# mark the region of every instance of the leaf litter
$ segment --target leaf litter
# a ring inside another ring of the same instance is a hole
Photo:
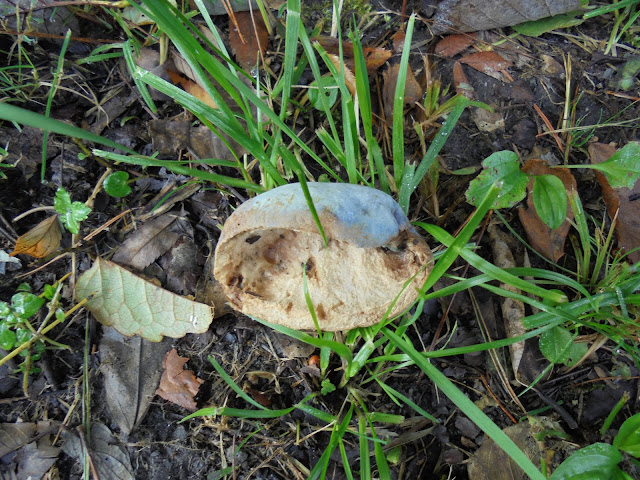
[[[189,359],[184,357],[179,356],[176,350],[172,349],[166,355],[162,364],[164,368],[160,382],[160,385],[156,391],[157,395],[190,411],[195,411],[197,406],[194,396],[198,394],[200,387],[204,380],[197,378],[191,370],[184,369],[184,366]]]

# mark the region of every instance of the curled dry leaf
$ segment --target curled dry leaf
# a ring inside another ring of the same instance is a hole
[[[205,381],[197,378],[191,370],[185,370],[184,365],[189,359],[178,355],[176,350],[173,349],[168,352],[163,361],[164,371],[161,378],[159,387],[155,392],[161,397],[190,411],[195,411],[197,406],[194,397],[198,393],[200,386]]]
[[[617,217],[615,229],[619,247],[626,252],[632,251],[640,246],[640,200],[636,200],[640,195],[640,181],[636,182],[633,189],[623,188],[613,189],[603,174],[596,170],[596,177],[601,186],[608,213],[612,219]],[[591,143],[588,148],[591,164],[601,163],[607,160],[617,151],[614,144]],[[630,260],[635,263],[640,261],[640,251],[636,251],[630,254]]]
[[[207,330],[213,318],[213,308],[172,293],[146,281],[114,263],[97,258],[93,266],[80,277],[76,285],[75,294],[79,300],[92,296],[85,305],[102,325],[112,326],[121,333],[128,336],[138,335],[155,342],[161,341],[163,336],[179,338],[188,333],[202,333]]]
[[[552,261],[557,262],[564,254],[564,245],[574,216],[569,205],[567,211],[567,217],[559,228],[551,229],[537,215],[534,205],[532,192],[534,179],[530,178],[528,185],[527,207],[518,207],[519,218],[526,233],[532,247],[537,251]],[[541,175],[554,175],[562,181],[567,191],[578,188],[575,178],[569,169],[561,167],[550,168],[546,161],[539,159],[530,159],[521,170],[530,176]]]
[[[252,12],[246,11],[244,12],[235,12],[235,16],[236,22],[230,22],[229,31],[229,44],[239,64],[244,70],[249,71],[255,68],[257,62],[266,52],[269,40],[269,35],[265,24],[261,14],[257,11]]]
[[[299,184],[285,185],[257,196],[241,205],[227,220],[216,248],[214,274],[222,286],[232,307],[244,313],[266,321],[302,330],[315,329],[306,299],[303,286],[303,267],[306,273],[309,295],[314,305],[320,327],[326,331],[338,331],[376,324],[390,308],[390,316],[396,315],[411,305],[430,270],[431,252],[426,243],[413,228],[397,203],[389,195],[371,188],[352,184],[309,183],[308,187],[328,242],[326,248]]]
[[[57,251],[60,246],[61,237],[61,233],[57,215],[54,215],[42,221],[26,233],[22,235],[18,238],[14,249],[10,254],[11,257],[20,254],[25,254],[37,258],[43,258]]]
[[[468,65],[472,68],[486,74],[493,74],[502,70],[504,70],[512,66],[512,63],[504,58],[494,51],[485,51],[483,52],[478,52],[467,55],[461,58],[460,62]]]
[[[351,95],[355,96],[356,92],[356,80],[354,75],[351,69],[345,65],[341,63],[338,55],[328,54],[328,57],[338,72],[341,72],[341,66],[344,80],[347,88],[351,94]]]
[[[391,56],[391,51],[383,48],[375,47],[363,47],[363,54],[368,74],[371,74],[378,70]],[[338,39],[331,37],[319,36],[312,39],[318,42],[327,53],[339,56],[339,43]],[[355,71],[354,48],[352,42],[342,41],[343,52],[343,56],[345,64],[351,71]]]
[[[387,122],[391,122],[393,117],[393,113],[396,90],[396,86],[400,69],[400,64],[395,64],[384,73],[384,83],[382,92],[385,115]],[[404,97],[404,102],[405,106],[409,106],[413,105],[421,99],[424,92],[422,87],[416,78],[410,66],[408,66],[407,70]]]
[[[460,62],[456,61],[453,67],[453,77],[456,93],[464,96],[472,100],[474,99],[474,89],[470,84],[468,79]]]
[[[476,34],[451,34],[453,35],[448,35],[438,42],[435,48],[435,54],[445,57],[452,57],[460,53],[473,44],[476,39]]]
[[[212,108],[217,108],[217,105],[210,95],[198,84],[175,71],[167,69],[167,72],[172,83],[181,87],[188,93],[200,100],[204,103]]]
[[[525,316],[525,304],[520,300],[504,296],[501,301],[501,310],[506,332],[508,338],[514,338],[527,332],[521,321]],[[509,268],[513,268],[517,266],[512,253],[504,237],[506,235],[494,225],[490,225],[488,229],[490,235],[494,264],[498,267],[504,269]],[[509,345],[511,357],[511,363],[514,374],[518,379],[518,372],[520,363],[524,353],[525,345],[525,341],[521,341]],[[520,290],[510,285],[502,283],[500,287],[516,294],[521,294]]]

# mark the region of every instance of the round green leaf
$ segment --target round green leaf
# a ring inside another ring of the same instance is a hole
[[[553,175],[540,175],[534,177],[533,196],[533,201],[537,214],[544,223],[552,229],[558,228],[565,221],[567,210],[567,195],[564,185],[560,179]]]
[[[310,84],[309,93],[309,100],[313,107],[324,112],[324,106],[320,95],[324,95],[327,100],[327,105],[329,109],[334,105],[337,99],[338,91],[337,85],[333,77],[321,77],[320,79],[316,80]]]
[[[602,480],[616,478],[620,470],[617,465],[622,460],[622,456],[616,447],[603,443],[595,443],[576,452],[562,463],[551,475],[550,480]]]
[[[560,327],[554,327],[541,333],[539,340],[539,348],[546,359],[553,363],[564,363],[568,360],[569,354],[569,345],[573,340],[572,334],[564,328]]]
[[[24,343],[28,342],[31,338],[32,337],[32,333],[28,330],[23,328],[19,328],[17,329],[16,330],[16,344],[21,345]]]
[[[622,425],[617,435],[614,440],[613,445],[635,457],[640,457],[640,413],[638,413],[626,420]]]
[[[105,180],[103,185],[106,193],[111,196],[118,198],[123,197],[131,193],[131,189],[128,183],[129,177],[129,173],[122,171],[117,171],[110,174]]]
[[[493,154],[486,158],[483,163],[484,170],[471,182],[466,193],[467,200],[471,205],[478,206],[488,191],[495,182],[502,181],[501,193],[497,198],[492,207],[496,209],[510,207],[514,205],[525,197],[528,180],[528,176],[521,171],[518,157],[514,152],[508,151],[501,151]]]
[[[1,348],[7,351],[11,350],[14,348],[16,341],[16,336],[14,331],[10,329],[10,327],[4,323],[0,323],[0,348]]]
[[[30,293],[25,292],[21,292],[14,295],[11,300],[13,309],[16,315],[23,319],[27,319],[37,312],[45,302],[45,299]]]

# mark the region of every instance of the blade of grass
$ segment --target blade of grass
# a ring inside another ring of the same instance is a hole
[[[64,60],[71,36],[71,30],[68,29],[63,41],[59,56],[57,66],[52,81],[45,109],[45,116],[49,117],[54,96],[58,88],[61,75],[63,74]],[[47,148],[49,131],[43,131],[42,151],[41,182],[44,182],[47,162]]]
[[[406,78],[412,37],[414,28],[415,18],[415,14],[412,14],[407,23],[406,32],[397,80],[395,94],[393,109],[392,136],[392,151],[394,171],[393,175],[398,189],[400,188],[405,166],[404,149],[404,114],[403,116]]]
[[[51,132],[93,142],[133,154],[137,153],[136,152],[111,140],[88,131],[22,108],[5,103],[0,103],[0,119],[6,120],[20,124],[40,129],[47,132]]]
[[[493,439],[498,446],[503,449],[532,480],[545,480],[545,478],[526,455],[500,428],[443,374],[427,360],[412,345],[385,328],[382,333],[397,347],[409,356],[451,401],[477,426]]]

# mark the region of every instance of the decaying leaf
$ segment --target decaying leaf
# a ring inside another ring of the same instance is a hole
[[[0,458],[8,454],[29,443],[33,442],[37,438],[52,432],[59,428],[59,423],[46,421],[35,423],[4,423],[0,424]]]
[[[268,47],[269,35],[265,24],[261,14],[257,11],[253,12],[245,11],[247,12],[235,12],[235,16],[236,22],[230,22],[229,31],[229,44],[239,64],[244,70],[249,71],[255,68],[257,62],[265,53]]]
[[[99,479],[135,480],[129,456],[125,448],[106,426],[101,423],[93,422],[91,426],[89,439],[84,440],[88,441],[89,453]],[[76,433],[70,429],[64,429],[61,436],[66,440],[63,447],[65,453],[82,464],[85,452],[82,441],[78,435],[83,433]]]
[[[452,57],[463,51],[471,45],[473,44],[476,39],[476,35],[472,34],[452,34],[446,36],[441,40],[438,43],[435,48],[435,54],[445,57]]]
[[[476,70],[486,74],[493,74],[502,70],[505,70],[513,65],[510,61],[506,60],[494,51],[484,51],[470,54],[463,57],[459,60],[460,62],[468,65]]]
[[[604,175],[596,170],[596,177],[601,186],[608,213],[612,219],[617,217],[615,228],[619,248],[627,253],[640,246],[640,200],[636,200],[640,197],[640,181],[636,182],[633,189],[623,188],[613,189]],[[613,144],[591,143],[588,148],[590,160],[592,164],[602,163],[609,159],[616,151],[616,146]],[[640,251],[636,251],[630,254],[630,260],[634,263],[640,261]]]
[[[138,335],[155,342],[161,341],[163,336],[179,338],[188,333],[202,333],[207,330],[213,318],[213,307],[197,303],[158,287],[146,281],[114,263],[97,258],[93,266],[80,277],[76,285],[75,294],[79,300],[94,295],[85,305],[103,325],[112,326],[121,333],[128,336]]]
[[[510,456],[490,438],[486,438],[482,445],[475,453],[468,465],[468,477],[475,480],[524,480],[528,478],[524,472]],[[504,428],[503,431],[536,465],[540,463],[541,449],[533,435],[538,429],[533,429],[529,423],[524,422]]]
[[[386,71],[383,76],[384,82],[382,95],[385,114],[387,122],[391,122],[393,117],[393,112],[397,81],[400,68],[400,64],[395,64]],[[407,69],[404,97],[404,102],[405,106],[412,106],[422,98],[423,92],[422,87],[416,78],[410,66]]]
[[[49,436],[28,444],[19,450],[14,461],[17,465],[17,479],[41,479],[46,474],[56,461],[62,447],[52,446],[53,436]]]
[[[490,105],[494,108],[493,112],[484,108],[474,108],[471,113],[471,118],[481,132],[494,132],[497,130],[505,130],[505,121],[501,111],[495,104]]]
[[[6,459],[2,470],[7,476],[1,478],[10,478],[25,479],[29,478],[38,479],[42,478],[55,462],[61,449],[52,445],[53,434],[59,430],[61,424],[51,421],[43,421],[36,423],[6,423],[0,424],[0,455]],[[17,450],[15,456],[8,457],[7,455]]]
[[[491,29],[514,25],[533,20],[565,13],[580,8],[580,0],[529,0],[525,2],[506,2],[502,0],[443,0],[438,3],[438,8],[432,29],[436,33],[441,33],[450,30],[466,32]]]
[[[62,237],[58,220],[58,215],[54,215],[42,221],[26,233],[22,235],[18,238],[14,249],[9,256],[14,256],[20,254],[25,254],[37,258],[43,258],[57,251],[60,246],[61,237]]]
[[[526,331],[522,323],[522,319],[526,316],[524,303],[520,300],[510,298],[505,296],[501,300],[501,311],[508,339],[524,334]],[[490,235],[494,264],[498,267],[504,269],[509,268],[513,268],[517,266],[512,253],[507,243],[504,238],[504,233],[499,230],[495,225],[490,225],[488,229]],[[509,345],[512,367],[515,377],[518,378],[519,366],[524,352],[525,342],[521,341]],[[500,287],[514,293],[519,294],[520,290],[510,285],[502,283]]]
[[[184,357],[179,356],[176,350],[172,349],[167,354],[163,362],[164,371],[161,378],[160,385],[155,393],[166,400],[181,406],[190,411],[195,411],[197,406],[194,397],[198,393],[200,386],[205,381],[197,378],[191,370],[185,370],[184,366],[188,359]]]
[[[368,74],[371,74],[378,70],[391,56],[391,51],[383,48],[375,47],[363,47],[363,54]],[[312,39],[318,42],[327,53],[339,56],[339,43],[338,39],[331,37],[319,36]],[[355,71],[354,48],[352,42],[342,41],[343,52],[343,56],[345,64],[351,71]]]
[[[570,206],[567,210],[567,218],[558,228],[550,229],[540,218],[537,214],[534,205],[532,192],[534,179],[530,179],[528,187],[527,207],[518,207],[519,218],[531,245],[534,249],[552,261],[557,262],[564,254],[564,246],[573,218],[573,213]],[[578,188],[576,181],[570,170],[562,167],[550,168],[546,161],[539,159],[530,159],[521,170],[529,175],[554,175],[562,181],[567,191]]]
[[[105,398],[113,419],[124,435],[129,435],[144,417],[150,405],[159,383],[162,372],[162,362],[167,352],[171,349],[172,339],[167,338],[160,342],[151,342],[138,336],[126,337],[119,333],[113,328],[105,327],[100,342],[101,371],[104,377],[105,392]]]
[[[134,233],[128,237],[112,258],[114,262],[132,267],[142,271],[159,257],[164,254],[190,229],[190,224],[183,218],[174,212],[165,214],[147,221]]]

